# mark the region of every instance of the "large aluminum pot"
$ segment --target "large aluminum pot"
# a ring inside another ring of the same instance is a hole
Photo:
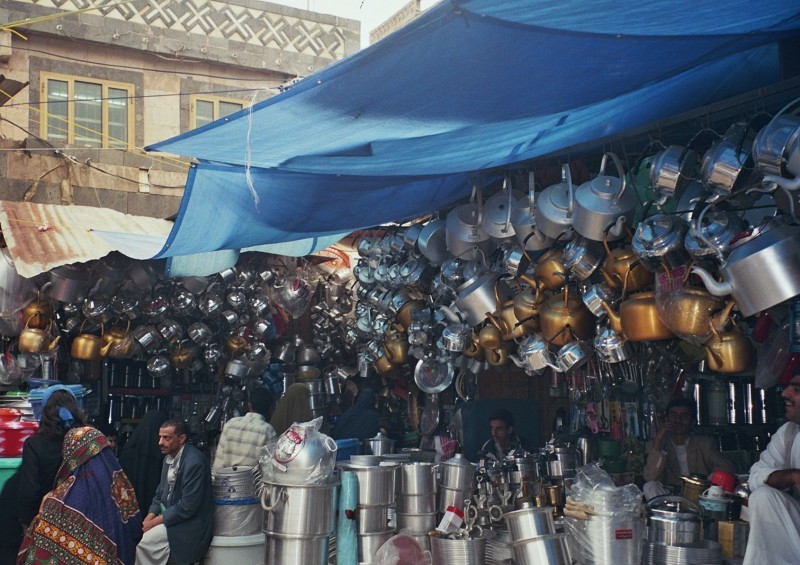
[[[571,563],[570,555],[567,544],[567,534],[556,534],[552,534],[516,541],[511,544],[512,553],[514,557],[514,562],[518,565],[537,565],[541,563],[546,563],[550,565],[567,565]]]
[[[261,502],[264,511],[263,531],[269,534],[303,536],[329,535],[334,531],[335,525],[337,492],[341,481],[336,481],[320,485],[306,484],[292,485],[266,482],[262,485]]]
[[[703,156],[700,171],[700,178],[715,192],[707,201],[712,202],[729,195],[745,181],[748,175],[746,173],[752,166],[751,153],[753,138],[749,131],[749,124],[736,123],[731,125],[723,136],[713,143]]]
[[[435,492],[435,474],[438,466],[431,463],[419,462],[410,462],[402,465],[399,472],[398,489],[397,494],[405,496],[416,495],[428,495]]]
[[[650,182],[654,190],[660,194],[664,199],[673,197],[684,189],[694,175],[697,164],[698,156],[696,152],[686,147],[675,145],[670,145],[655,155],[650,171]]]
[[[50,270],[50,281],[47,292],[50,297],[61,302],[71,303],[82,302],[89,290],[90,272],[87,268],[81,268],[70,265],[64,265]]]
[[[379,432],[377,435],[371,438],[364,440],[365,448],[366,448],[365,453],[378,456],[394,453],[394,440],[384,436]]]
[[[386,506],[392,504],[395,500],[396,481],[399,465],[395,463],[376,466],[365,466],[353,465],[346,462],[339,462],[341,469],[355,473],[358,480],[359,494],[359,506]]]
[[[506,513],[503,516],[511,536],[511,542],[555,533],[555,526],[551,507],[528,507]]]
[[[671,545],[683,545],[699,542],[702,536],[701,511],[698,505],[688,499],[678,496],[660,496],[650,500],[647,505],[648,515],[648,532],[647,536],[649,541]]]
[[[329,536],[299,536],[272,534],[267,533],[265,563],[276,564],[328,565],[328,552]]]
[[[439,470],[440,474],[439,482],[441,486],[451,489],[460,490],[471,490],[473,487],[473,481],[475,473],[475,466],[470,462],[461,454],[456,454],[455,456],[440,464]]]
[[[613,153],[604,153],[598,177],[583,184],[575,191],[573,226],[576,232],[590,240],[603,241],[605,237],[610,241],[622,239],[626,234],[622,224],[632,225],[638,198],[634,190],[627,190],[627,183],[622,165],[618,157]],[[605,174],[606,163],[610,157],[617,170],[618,178]]]
[[[421,254],[433,265],[439,265],[451,258],[451,254],[448,252],[446,242],[446,221],[437,218],[424,225],[417,240],[417,245]]]

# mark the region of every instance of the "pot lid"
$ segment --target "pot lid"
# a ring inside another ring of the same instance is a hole
[[[452,457],[442,463],[443,465],[460,466],[469,467],[473,467],[473,464],[460,453],[457,453]]]
[[[696,521],[700,518],[702,511],[698,505],[692,501],[683,497],[666,495],[653,498],[646,504],[651,518],[655,517],[659,517],[664,519],[686,521]],[[687,477],[681,477],[682,480]]]

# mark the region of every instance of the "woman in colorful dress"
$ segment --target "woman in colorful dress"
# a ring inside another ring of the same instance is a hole
[[[44,498],[39,513],[27,530],[17,561],[18,565],[55,564],[74,565],[92,563],[115,565],[133,565],[136,545],[141,537],[142,516],[137,504],[134,490],[102,432],[89,426],[70,429],[64,438],[63,451],[63,462],[56,477],[55,486]]]

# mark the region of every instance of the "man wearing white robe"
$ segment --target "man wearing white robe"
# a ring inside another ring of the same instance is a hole
[[[772,565],[787,565],[800,563],[800,499],[798,495],[800,484],[800,390],[800,374],[793,376],[782,395],[785,402],[786,422],[773,436],[767,448],[750,470],[749,483],[751,491],[748,504],[750,533],[743,565],[757,565],[765,563]]]

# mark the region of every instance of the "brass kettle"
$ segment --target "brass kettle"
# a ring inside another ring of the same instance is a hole
[[[684,338],[689,337],[701,338],[701,342],[710,337],[709,328],[712,327],[718,332],[722,331],[727,324],[731,311],[735,305],[735,300],[729,299],[726,305],[724,299],[714,296],[704,288],[683,287],[667,295],[664,304],[662,317],[666,325],[677,335]]]
[[[654,284],[654,274],[646,268],[639,258],[629,246],[622,247],[611,250],[606,237],[602,240],[607,254],[603,265],[600,269],[601,274],[608,285],[614,290],[619,290],[625,287],[628,292],[636,292]]]
[[[84,333],[83,329],[84,321],[81,326],[80,333],[73,340],[71,346],[71,356],[75,359],[87,361],[93,361],[98,360],[101,356],[101,348],[104,332],[104,326],[100,324],[101,336],[88,333]]]
[[[493,313],[487,313],[487,318],[491,324],[498,328],[504,341],[511,341],[525,336],[527,332],[527,328],[522,324],[516,314],[515,303],[515,299],[510,299],[503,302],[499,295],[496,283],[495,288],[495,299],[497,306],[497,310]],[[519,289],[522,287],[516,279],[512,279]],[[517,295],[521,294],[520,290]]]
[[[534,273],[536,277],[547,290],[555,291],[559,289],[564,285],[566,269],[563,258],[563,247],[559,246],[554,246],[538,258],[534,267]]]
[[[407,362],[409,345],[405,334],[391,330],[384,334],[383,348],[384,354],[392,364],[402,364]]]
[[[53,318],[53,309],[51,305],[46,299],[42,299],[41,293],[37,293],[37,297],[25,306],[22,310],[22,319],[26,320],[26,327],[41,329],[47,329]]]
[[[192,366],[195,356],[195,351],[193,348],[185,346],[182,342],[179,342],[170,353],[169,357],[172,366],[178,369],[186,369]]]
[[[114,326],[106,333],[105,332],[101,339],[101,344],[100,355],[104,357],[109,355],[110,350],[115,347],[121,347],[126,340],[128,339],[131,322],[130,318],[128,318],[126,327]]]
[[[540,328],[539,311],[547,299],[547,297],[543,291],[544,287],[540,281],[522,274],[519,278],[529,286],[520,291],[513,299],[513,303],[514,313],[520,325],[524,326],[524,331],[525,335],[529,335],[538,332]]]
[[[20,351],[36,354],[54,350],[57,346],[60,339],[60,335],[52,339],[51,332],[53,324],[52,319],[44,329],[29,326],[31,319],[29,319],[24,329],[21,330],[18,340],[18,347]]]
[[[609,325],[614,331],[622,333],[628,341],[654,341],[670,339],[675,337],[671,331],[662,321],[658,314],[656,303],[656,294],[653,290],[633,294],[621,303],[619,313],[615,312],[608,303],[603,302],[602,306],[608,315]]]
[[[562,293],[553,295],[544,303],[539,313],[541,332],[546,341],[557,346],[562,346],[571,341],[588,339],[593,335],[594,317],[585,305],[579,295],[570,294],[568,286],[564,286]]]
[[[754,357],[753,345],[748,337],[739,331],[738,327],[731,331],[719,333],[712,323],[709,323],[712,337],[705,343],[707,366],[711,371],[723,373],[736,373],[744,371],[751,367]]]

